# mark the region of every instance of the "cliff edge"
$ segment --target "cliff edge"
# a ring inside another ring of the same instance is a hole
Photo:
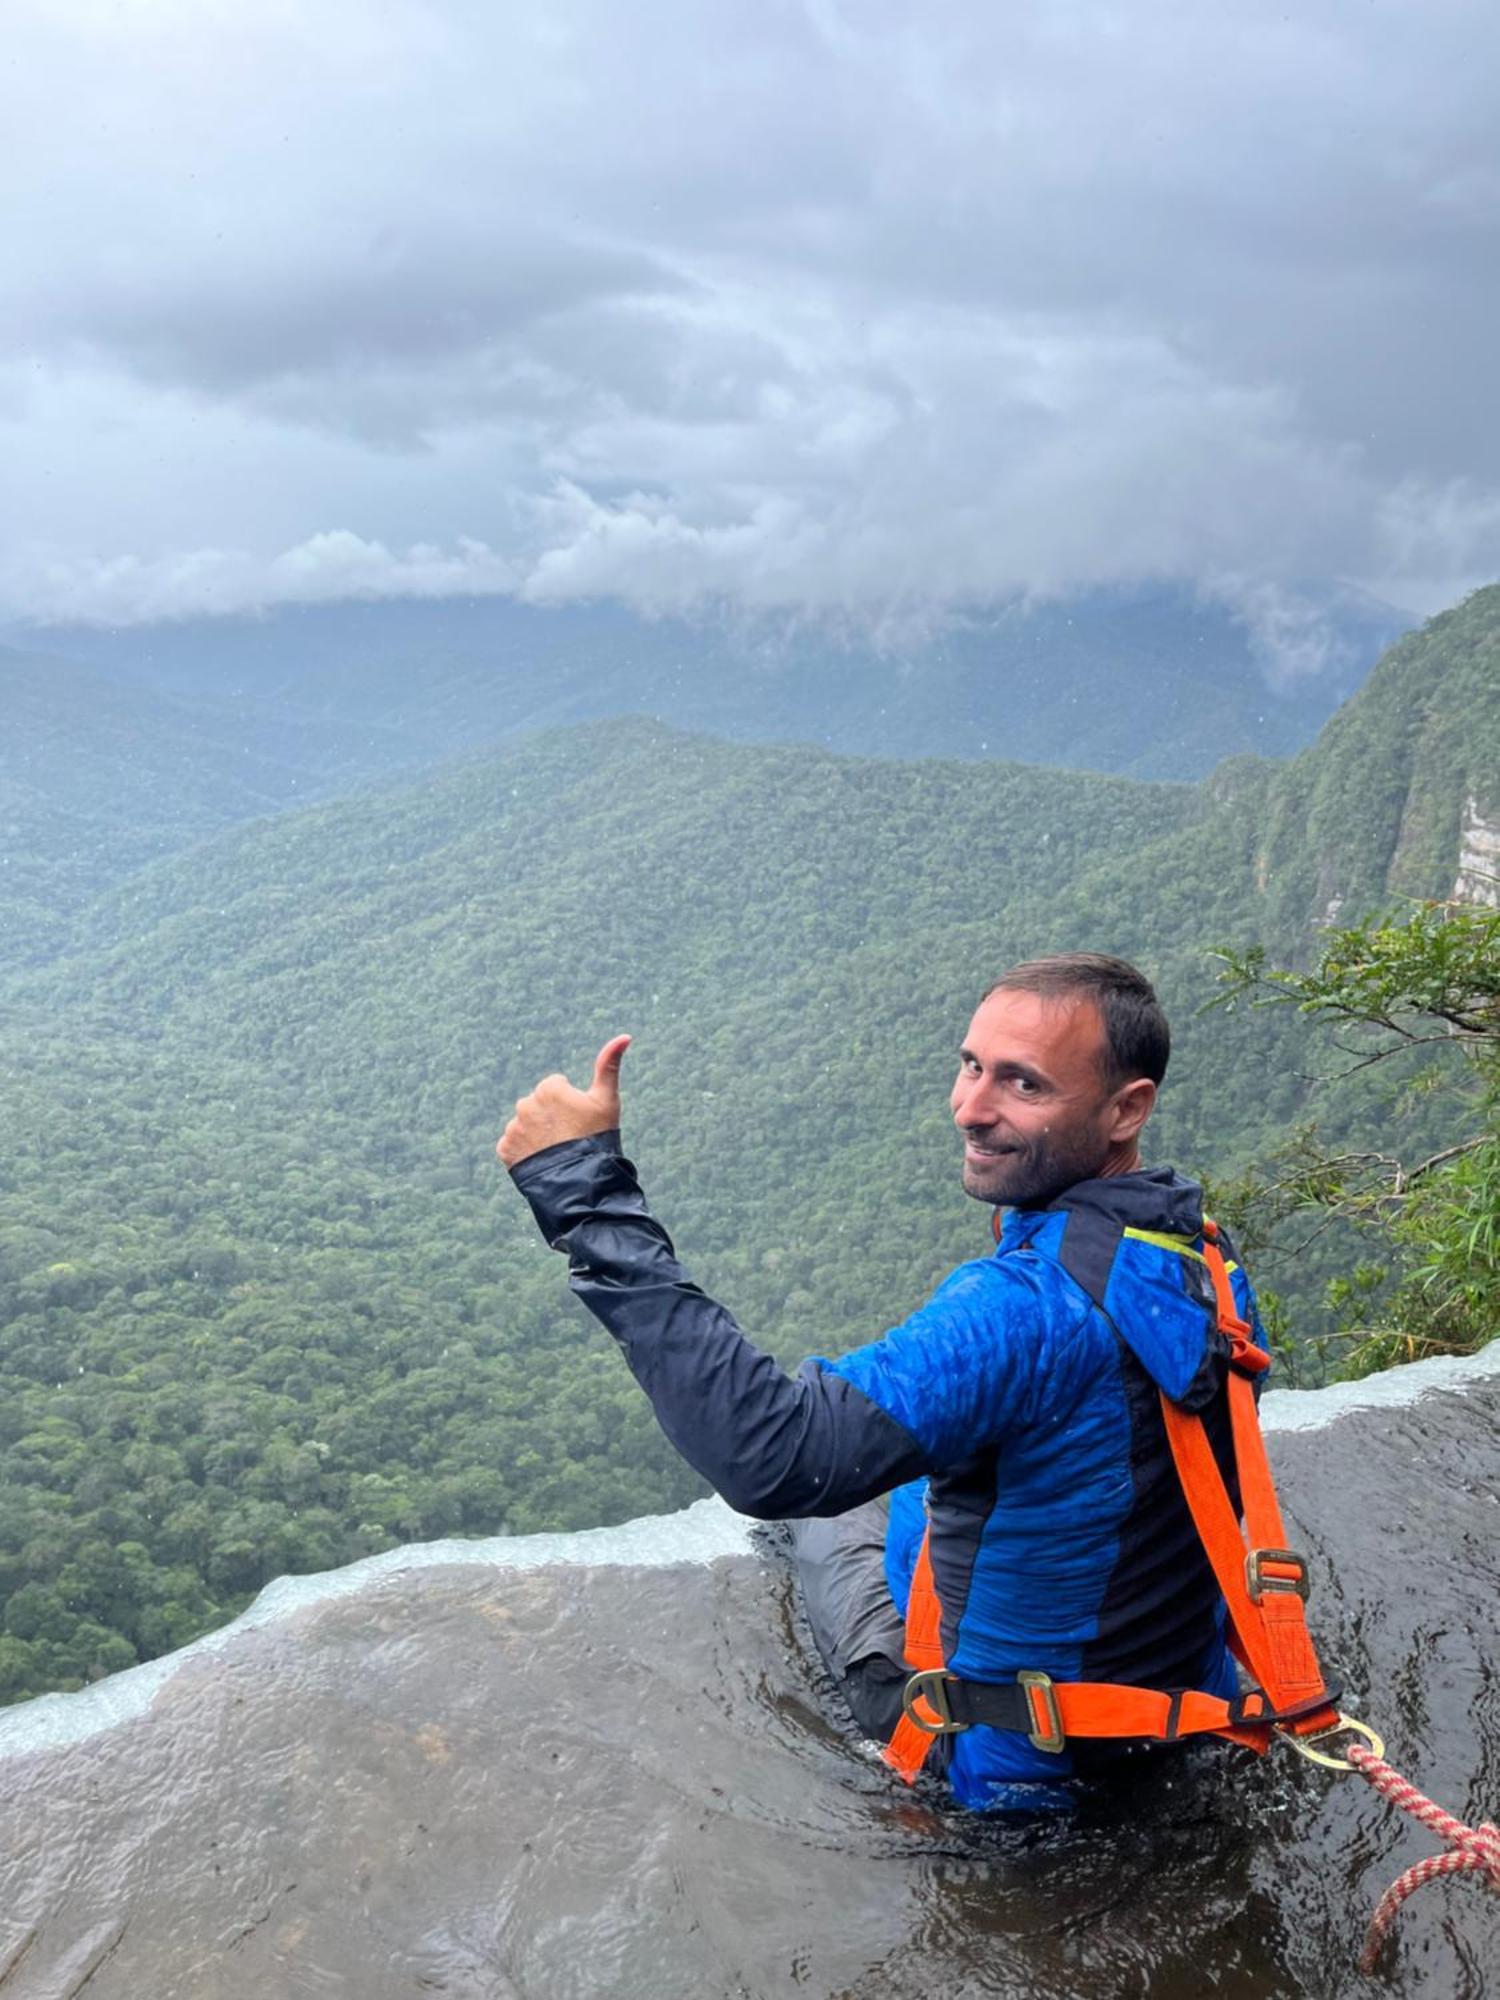
[[[680,1516],[585,1535],[402,1550],[329,1576],[275,1585],[234,1628],[81,1695],[45,1697],[0,1717],[0,1995],[5,2000],[163,2000],[347,1994],[377,2000],[416,1996],[800,1996],[1047,1996],[1355,1995],[1357,1939],[1380,1889],[1428,1845],[1356,1779],[1210,1746],[1163,1767],[1066,1825],[1008,1827],[967,1820],[897,1786],[824,1716],[786,1575],[727,1510],[708,1501]],[[1500,1801],[1500,1641],[1496,1633],[1500,1346],[1466,1365],[1429,1364],[1338,1391],[1268,1397],[1268,1429],[1294,1535],[1314,1558],[1314,1625],[1349,1706],[1385,1732],[1392,1761],[1459,1814],[1493,1818]],[[1404,1912],[1389,1989],[1450,1999],[1500,1989],[1500,1905],[1466,1880],[1429,1886]]]

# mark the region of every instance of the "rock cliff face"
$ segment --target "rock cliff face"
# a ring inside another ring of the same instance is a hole
[[[592,1535],[404,1550],[334,1575],[276,1586],[229,1632],[78,1696],[43,1698],[0,1718],[0,1995],[5,2000],[274,1996],[666,1996],[1082,1996],[1354,1995],[1357,1936],[1381,1886],[1427,1846],[1354,1778],[1332,1778],[1281,1750],[1262,1762],[1215,1747],[1170,1761],[1069,1824],[1010,1828],[967,1820],[899,1788],[824,1716],[785,1573],[716,1502],[679,1517]],[[1385,1730],[1393,1760],[1457,1811],[1480,1818],[1500,1808],[1500,1558],[1500,1349],[1465,1368],[1434,1363],[1352,1390],[1266,1399],[1293,1535],[1315,1558],[1314,1620],[1349,1706]],[[1449,1999],[1500,1989],[1500,1904],[1465,1879],[1424,1888],[1402,1921],[1394,1988]]]
[[[1500,819],[1490,820],[1479,809],[1478,801],[1471,797],[1465,803],[1460,836],[1461,841],[1458,871],[1452,893],[1454,899],[1493,908],[1500,907]]]

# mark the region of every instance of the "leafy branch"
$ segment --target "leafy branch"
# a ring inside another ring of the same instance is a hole
[[[1500,910],[1478,910],[1452,903],[1424,902],[1405,915],[1391,914],[1324,934],[1320,956],[1311,970],[1269,967],[1264,946],[1218,950],[1220,991],[1211,1006],[1233,1006],[1243,999],[1256,1006],[1290,1005],[1314,1020],[1353,1027],[1375,1045],[1358,1053],[1360,1067],[1412,1047],[1434,1045],[1488,1049],[1500,1047]]]
[[[1235,1204],[1283,1254],[1300,1258],[1335,1221],[1374,1227],[1382,1237],[1388,1263],[1366,1265],[1328,1289],[1348,1351],[1341,1372],[1357,1375],[1426,1353],[1470,1351],[1500,1333],[1500,912],[1444,903],[1426,903],[1324,935],[1317,963],[1303,969],[1270,966],[1263,948],[1219,951],[1221,992],[1212,1005],[1290,1006],[1329,1027],[1347,1065],[1334,1074],[1339,1080],[1417,1048],[1443,1046],[1463,1065],[1447,1082],[1470,1133],[1412,1163],[1380,1150],[1326,1151],[1312,1125],[1302,1128],[1264,1167],[1235,1185]],[[1281,1226],[1299,1214],[1315,1219],[1290,1246]]]

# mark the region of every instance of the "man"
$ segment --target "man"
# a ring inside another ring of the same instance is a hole
[[[1068,954],[1013,967],[983,998],[964,1039],[951,1104],[963,1141],[963,1187],[1004,1215],[993,1256],[959,1267],[914,1315],[883,1338],[832,1363],[814,1358],[789,1378],[684,1273],[619,1149],[619,1072],[629,1036],[605,1044],[586,1092],[553,1075],[520,1103],[497,1148],[549,1242],[569,1255],[571,1285],[616,1338],[672,1444],[742,1513],[799,1520],[799,1567],[817,1640],[862,1727],[883,1742],[897,1725],[906,1677],[901,1633],[926,1518],[944,1664],[964,1681],[1005,1685],[1022,1672],[1231,1696],[1237,1681],[1223,1638],[1224,1609],[1183,1498],[1165,1438],[1159,1390],[1203,1417],[1222,1457],[1225,1358],[1201,1250],[1201,1191],[1169,1169],[1142,1170],[1138,1143],[1168,1063],[1169,1031],[1150,984],[1132,965],[1099,954]],[[974,1810],[1065,1804],[1076,1780],[1119,1751],[1094,1744],[1044,1750],[1023,1729],[976,1726],[939,1742],[953,1795]],[[1264,1347],[1247,1281],[1235,1272],[1236,1301]],[[890,1492],[889,1524],[869,1503]]]

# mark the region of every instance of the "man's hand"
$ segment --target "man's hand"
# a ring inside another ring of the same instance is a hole
[[[521,1099],[497,1146],[498,1159],[509,1169],[532,1154],[565,1141],[613,1129],[620,1123],[620,1067],[632,1037],[620,1034],[605,1044],[596,1059],[592,1081],[587,1090],[576,1089],[562,1074],[547,1075],[528,1096]]]

